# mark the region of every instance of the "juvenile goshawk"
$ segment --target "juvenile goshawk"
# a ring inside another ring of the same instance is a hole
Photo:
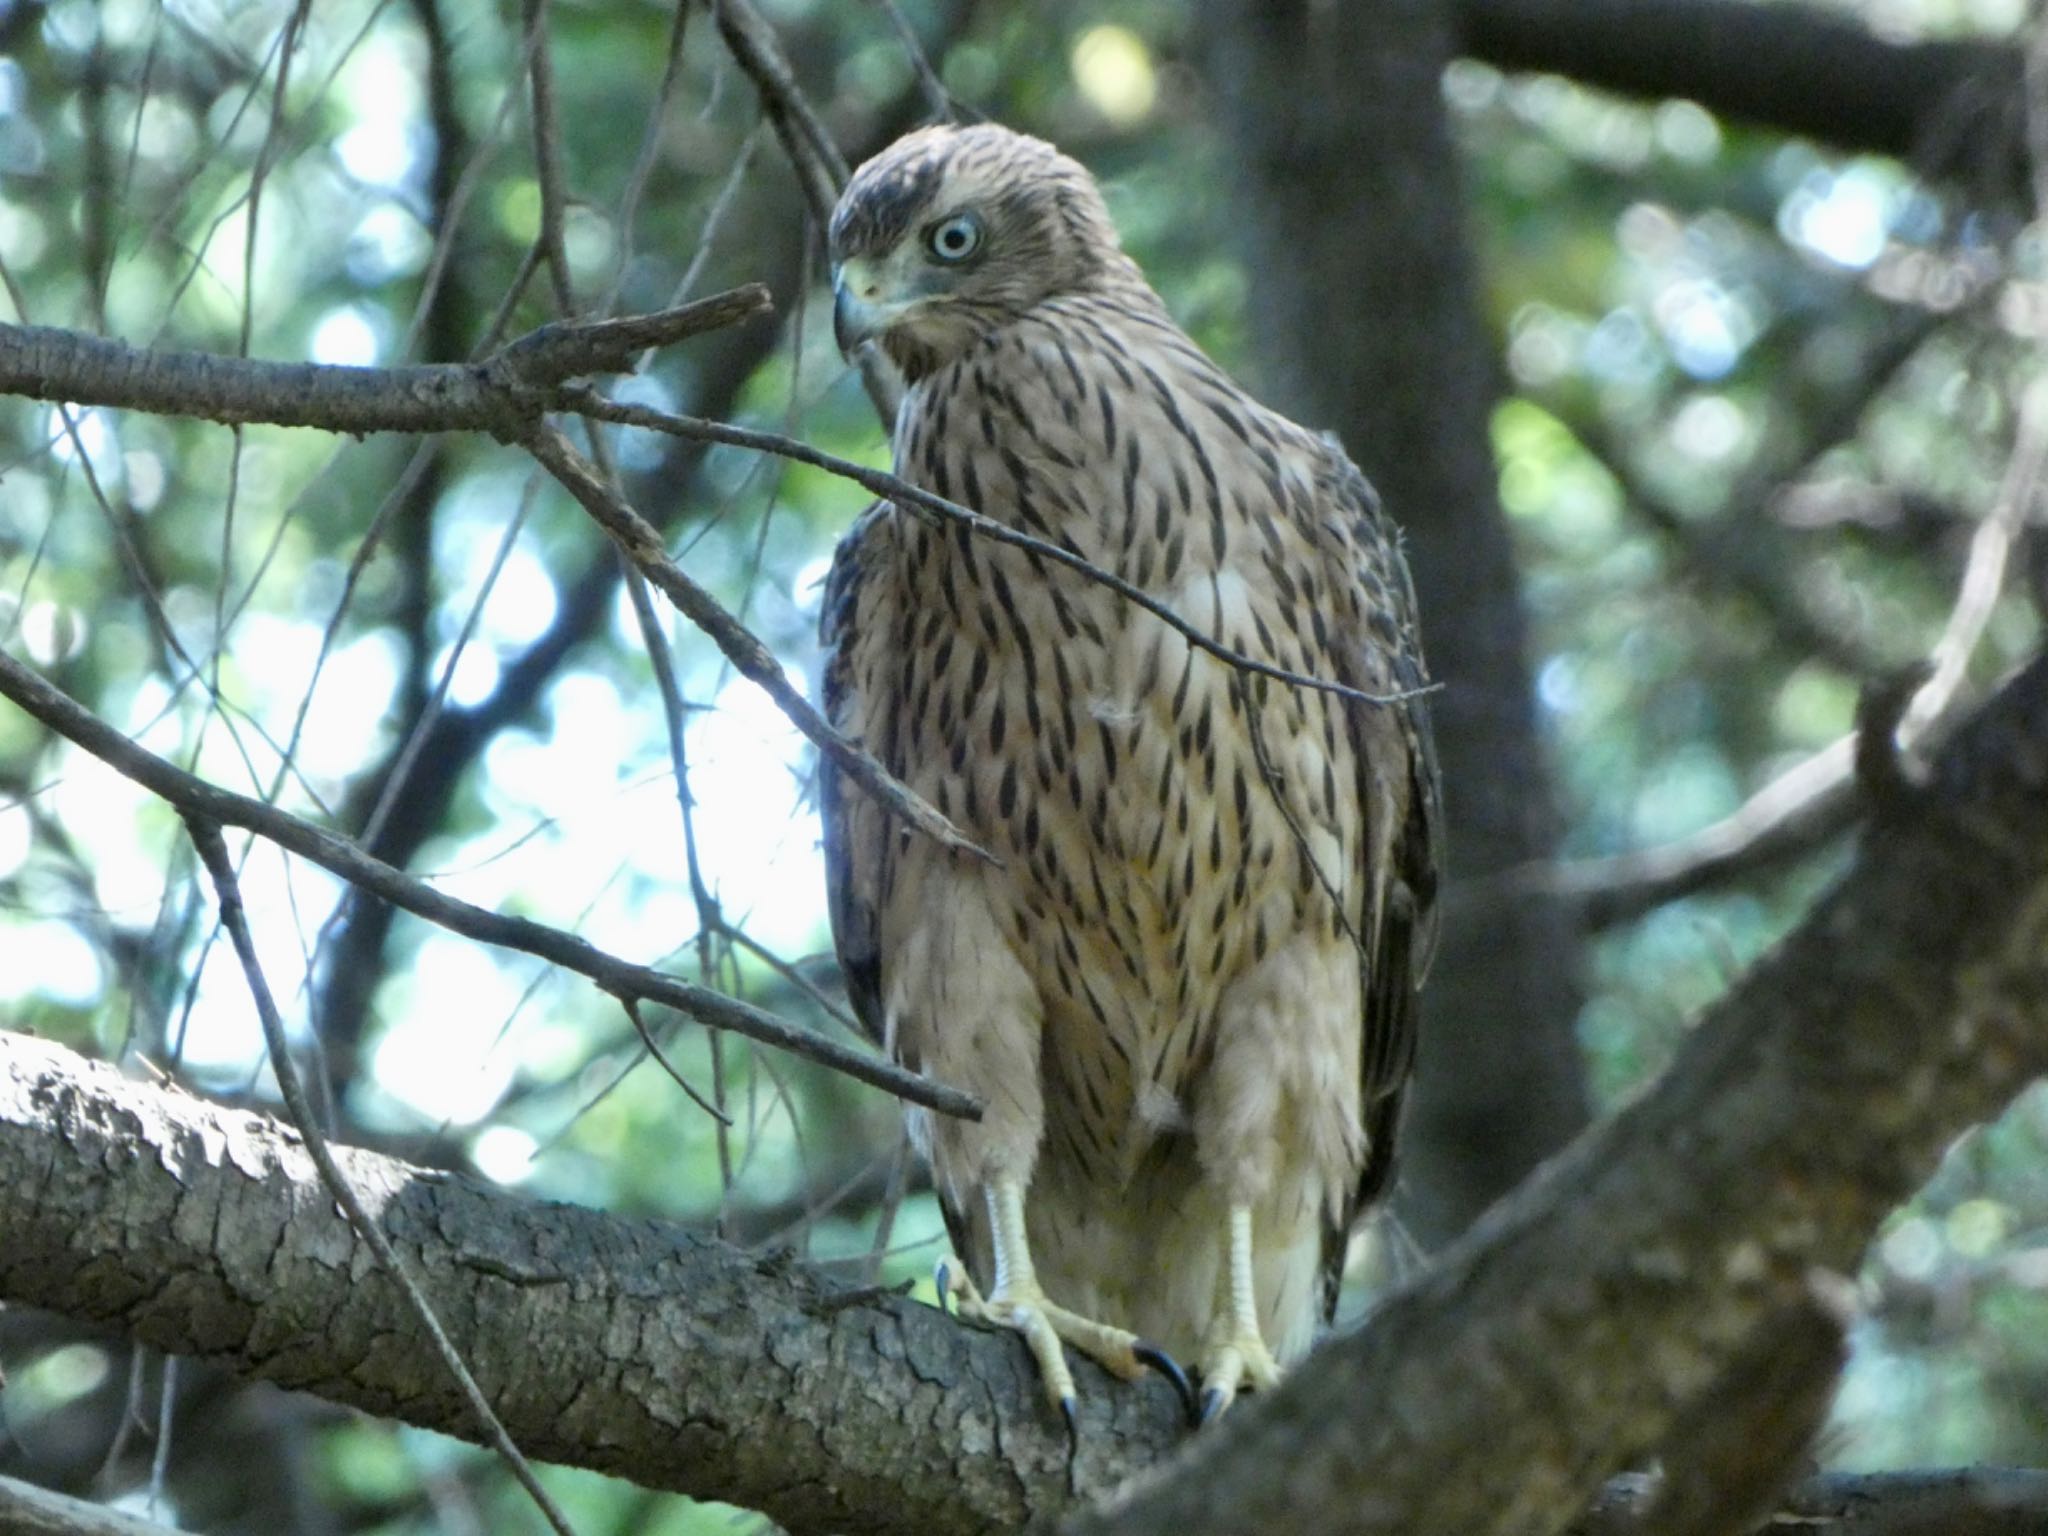
[[[1130,1377],[1151,1343],[1199,1364],[1207,1416],[1301,1357],[1333,1305],[1353,1220],[1386,1190],[1415,1037],[1416,993],[1433,946],[1440,854],[1438,788],[1412,594],[1396,531],[1340,446],[1248,398],[1177,326],[1120,243],[1091,175],[1047,143],[990,124],[912,132],[859,169],[829,229],[841,348],[876,341],[908,383],[893,434],[897,474],[1119,575],[1234,653],[1396,701],[1376,704],[1245,671],[1078,571],[884,502],[869,509],[841,542],[823,600],[828,716],[996,857],[989,865],[908,832],[828,764],[821,785],[831,918],[857,1014],[897,1060],[983,1098],[979,1124],[910,1112],[960,1259],[962,1312],[1022,1331],[1071,1423],[1074,1391],[1061,1340]]]

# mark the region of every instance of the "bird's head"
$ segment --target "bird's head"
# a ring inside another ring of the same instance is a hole
[[[858,168],[837,205],[830,225],[836,340],[850,358],[864,342],[874,340],[913,381],[961,355],[979,339],[1053,296],[1083,290],[1115,274],[1135,273],[1122,253],[1100,193],[1086,169],[1047,143],[993,124],[927,127],[900,139]]]

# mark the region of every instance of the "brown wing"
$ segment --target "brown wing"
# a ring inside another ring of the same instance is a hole
[[[1367,1157],[1345,1221],[1326,1234],[1323,1300],[1326,1317],[1333,1315],[1351,1224],[1386,1194],[1392,1184],[1398,1128],[1415,1061],[1420,989],[1435,951],[1443,854],[1440,773],[1426,698],[1385,705],[1350,703],[1347,710],[1367,834],[1360,840],[1365,905],[1358,933],[1363,956],[1362,1116],[1368,1140]],[[1337,590],[1352,589],[1360,605],[1355,636],[1343,652],[1350,666],[1340,681],[1379,694],[1414,691],[1429,685],[1412,585],[1396,526],[1382,512],[1376,493],[1334,439],[1326,438],[1325,486],[1337,524],[1348,531]]]
[[[894,733],[901,683],[895,512],[880,501],[865,510],[841,539],[825,583],[820,616],[822,706],[827,719],[897,774],[904,772]],[[901,834],[871,797],[821,757],[817,774],[829,916],[846,992],[860,1026],[878,1044],[890,1049],[884,997],[881,915],[889,890]],[[972,1264],[991,1251],[980,1212],[960,1210],[941,1193],[940,1206],[954,1252]],[[984,1286],[994,1283],[991,1273],[976,1276]]]
[[[885,1042],[880,943],[880,912],[896,844],[884,813],[863,790],[844,777],[828,758],[819,758],[818,793],[830,924],[848,998],[862,1027],[878,1045]],[[885,625],[886,594],[879,589],[892,573],[884,558],[891,509],[879,501],[865,510],[839,542],[825,584],[820,616],[821,688],[824,715],[835,728],[859,741],[893,771],[887,694],[869,661],[875,628]]]

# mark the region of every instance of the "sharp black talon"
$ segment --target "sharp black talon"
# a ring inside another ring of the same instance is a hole
[[[934,1278],[937,1295],[937,1306],[942,1313],[949,1316],[953,1315],[950,1290],[950,1267],[947,1261],[941,1259],[935,1266]]]
[[[1139,1340],[1133,1346],[1132,1353],[1137,1360],[1167,1378],[1180,1398],[1190,1425],[1199,1423],[1201,1410],[1194,1390],[1184,1370],[1174,1358],[1160,1347],[1147,1341]]]
[[[1225,1396],[1220,1387],[1211,1387],[1202,1393],[1198,1424],[1202,1426],[1207,1426],[1219,1418],[1226,1404]]]

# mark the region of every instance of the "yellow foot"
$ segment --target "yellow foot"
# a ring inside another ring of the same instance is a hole
[[[1199,1419],[1204,1425],[1218,1418],[1245,1387],[1266,1391],[1277,1385],[1282,1371],[1261,1335],[1253,1281],[1253,1234],[1250,1207],[1238,1203],[1230,1208],[1225,1263],[1219,1279],[1217,1307],[1207,1331],[1200,1368],[1202,1390]]]
[[[1076,1389],[1062,1346],[1071,1345],[1124,1380],[1135,1380],[1147,1367],[1159,1369],[1173,1381],[1185,1400],[1192,1396],[1182,1371],[1170,1358],[1132,1333],[1083,1316],[1050,1301],[1035,1281],[999,1286],[994,1296],[984,1299],[964,1271],[942,1261],[937,1279],[942,1304],[951,1304],[963,1319],[1010,1329],[1023,1335],[1036,1361],[1048,1398],[1073,1428],[1076,1414]]]
[[[995,1273],[994,1294],[985,1301],[963,1270],[941,1262],[936,1277],[941,1307],[957,1304],[960,1317],[1008,1328],[1023,1335],[1036,1361],[1048,1396],[1066,1422],[1071,1442],[1079,1436],[1075,1385],[1064,1354],[1064,1345],[1072,1345],[1121,1378],[1132,1381],[1147,1366],[1168,1376],[1192,1418],[1195,1410],[1193,1392],[1181,1367],[1161,1350],[1128,1331],[1101,1323],[1050,1302],[1037,1282],[1025,1230],[1022,1184],[1016,1180],[998,1179],[987,1187]]]
[[[1248,1333],[1234,1328],[1219,1329],[1205,1345],[1199,1373],[1202,1386],[1199,1418],[1204,1424],[1214,1421],[1231,1405],[1238,1393],[1246,1388],[1263,1391],[1276,1387],[1281,1375],[1281,1368],[1254,1326]]]

